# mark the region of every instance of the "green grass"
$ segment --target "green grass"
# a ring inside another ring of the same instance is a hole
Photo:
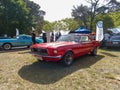
[[[76,59],[75,60],[72,66],[68,67],[65,67],[58,63],[52,62],[39,62],[30,54],[30,50],[26,49],[17,49],[19,50],[1,51],[0,52],[0,90],[120,90],[120,50],[110,49],[99,49],[98,52],[98,56],[93,56],[87,55],[80,57]]]

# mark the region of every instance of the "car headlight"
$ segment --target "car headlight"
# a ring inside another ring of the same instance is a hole
[[[59,52],[56,50],[54,50],[53,53],[56,54]]]

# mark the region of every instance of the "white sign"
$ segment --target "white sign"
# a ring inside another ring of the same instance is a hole
[[[102,21],[98,21],[96,25],[96,41],[102,41],[104,36],[103,35],[103,22]]]

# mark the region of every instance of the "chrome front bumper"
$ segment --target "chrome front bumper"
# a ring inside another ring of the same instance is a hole
[[[30,53],[37,58],[37,59],[50,61],[56,61],[61,60],[62,56],[61,55],[55,56],[44,56],[34,53]]]

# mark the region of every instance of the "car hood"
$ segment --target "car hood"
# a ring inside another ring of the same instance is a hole
[[[68,46],[77,44],[79,43],[73,42],[51,42],[53,43],[48,43],[36,44],[32,45],[31,48],[56,48],[64,46]]]

